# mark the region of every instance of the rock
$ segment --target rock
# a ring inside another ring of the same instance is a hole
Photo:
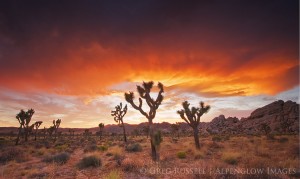
[[[299,106],[296,102],[279,100],[257,109],[253,111],[249,117],[245,118],[239,119],[235,117],[231,117],[225,118],[225,116],[221,115],[215,118],[210,122],[206,123],[202,123],[200,127],[200,131],[206,131],[211,134],[245,134],[249,135],[262,134],[266,133],[262,129],[262,124],[267,124],[271,129],[270,133],[277,134],[287,133],[291,133],[298,134],[299,132]]]

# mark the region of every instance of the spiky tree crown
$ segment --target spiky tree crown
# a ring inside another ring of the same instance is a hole
[[[123,118],[127,112],[127,106],[126,104],[124,108],[122,107],[122,103],[121,103],[115,107],[115,110],[111,111],[111,115],[114,117],[114,121],[120,124],[123,122]]]
[[[34,109],[30,109],[26,112],[22,109],[16,116],[16,117],[21,125],[29,125],[30,122],[32,117],[35,112]]]
[[[200,107],[194,107],[190,108],[189,106],[191,105],[186,101],[185,100],[182,104],[183,107],[184,108],[178,111],[177,112],[183,120],[189,124],[190,126],[194,128],[198,126],[200,122],[200,118],[203,114],[208,112],[210,108],[210,106],[209,105],[205,106],[204,103],[205,102],[200,102]]]
[[[154,99],[150,96],[150,92],[153,86],[153,81],[149,81],[151,82],[143,82],[142,86],[137,85],[137,90],[139,94],[139,104],[137,105],[133,102],[134,96],[133,92],[125,93],[125,100],[132,105],[133,108],[140,111],[141,113],[149,119],[151,120],[155,117],[156,111],[163,100],[163,98],[162,93],[164,92],[164,88],[162,83],[159,82],[158,85],[159,91],[158,95],[156,99]],[[150,109],[149,113],[147,113],[142,109],[142,105],[143,103],[142,99],[144,99],[149,107],[150,107]]]
[[[37,130],[43,122],[41,121],[36,121],[34,124],[36,128]]]
[[[53,125],[55,128],[59,128],[59,127],[61,123],[61,119],[60,119],[55,120],[57,121],[53,120]]]
[[[98,125],[100,129],[104,128],[104,123],[101,123]]]

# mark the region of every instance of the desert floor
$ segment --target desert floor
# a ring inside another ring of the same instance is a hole
[[[14,138],[8,137],[0,137],[0,178],[10,179],[17,178],[106,178],[110,179],[123,178],[170,178],[174,179],[195,178],[295,178],[300,177],[299,168],[299,136],[295,135],[267,136],[222,136],[200,136],[201,149],[196,151],[193,137],[164,137],[160,149],[160,162],[152,162],[150,155],[150,140],[145,136],[137,136],[139,137],[128,136],[128,142],[125,146],[121,136],[110,137],[104,136],[102,140],[95,136],[60,136],[57,140],[40,138],[36,141],[31,137],[27,143],[22,140],[21,144],[17,146],[14,145]]]

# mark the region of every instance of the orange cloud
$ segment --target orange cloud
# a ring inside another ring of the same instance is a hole
[[[168,88],[172,89],[176,88],[194,92],[208,96],[248,95],[263,94],[275,94],[298,85],[298,60],[287,56],[282,52],[278,52],[255,55],[253,58],[242,63],[238,60],[245,60],[234,57],[232,54],[224,52],[221,48],[217,54],[214,50],[200,51],[174,51],[173,47],[165,48],[163,54],[160,50],[153,47],[142,46],[134,51],[125,52],[117,48],[105,48],[97,43],[93,43],[88,46],[72,49],[66,49],[67,53],[63,56],[59,56],[52,59],[46,56],[47,61],[38,62],[38,59],[34,60],[37,64],[30,64],[28,70],[16,69],[16,71],[11,70],[1,74],[0,81],[2,86],[20,90],[40,90],[48,92],[69,95],[90,95],[109,94],[108,88],[113,85],[126,81],[131,82],[138,82],[151,80],[160,81]],[[241,63],[237,67],[235,63]]]

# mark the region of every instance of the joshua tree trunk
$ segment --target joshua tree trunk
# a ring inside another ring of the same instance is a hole
[[[154,161],[158,161],[159,159],[157,155],[157,152],[156,147],[154,143],[154,133],[152,125],[152,122],[149,122],[149,130],[151,145],[151,152],[152,160]]]
[[[18,145],[20,136],[22,129],[22,125],[20,125],[19,130],[16,141],[15,145]]]
[[[37,138],[37,130],[36,128],[35,135],[35,142]]]
[[[200,149],[199,136],[199,131],[197,127],[193,129],[194,131],[194,137],[195,145],[197,149]]]
[[[28,140],[28,126],[26,126],[25,129],[25,142],[29,141]]]
[[[124,142],[127,142],[126,134],[125,127],[123,121],[122,122],[123,132]]]

